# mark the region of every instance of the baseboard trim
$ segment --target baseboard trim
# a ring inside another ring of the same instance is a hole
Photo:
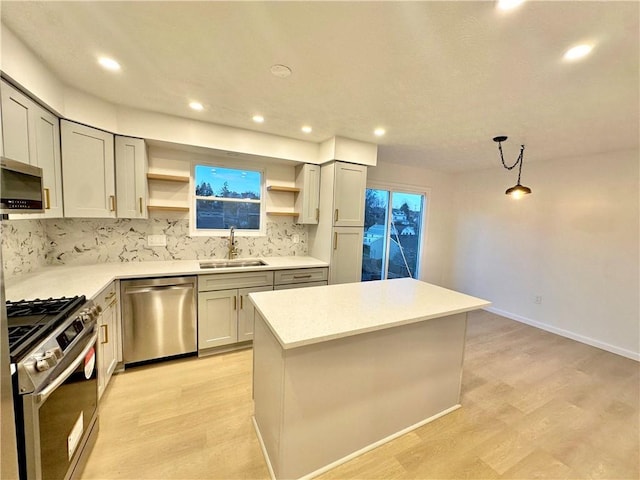
[[[544,323],[540,322],[493,307],[486,307],[485,310],[510,319],[556,334],[582,343],[640,362],[640,353],[625,349],[588,337]]]

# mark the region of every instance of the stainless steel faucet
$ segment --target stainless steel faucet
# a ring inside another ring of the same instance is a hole
[[[229,242],[228,253],[228,257],[229,259],[233,259],[237,257],[238,253],[236,245],[234,230],[235,230],[235,226],[231,226],[230,231]]]

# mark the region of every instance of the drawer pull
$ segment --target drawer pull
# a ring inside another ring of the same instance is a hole
[[[294,275],[293,278],[296,279],[301,279],[310,278],[313,276],[310,274],[306,274],[308,275]]]

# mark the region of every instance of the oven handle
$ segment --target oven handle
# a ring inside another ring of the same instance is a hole
[[[95,345],[98,336],[97,333],[92,336],[87,345],[83,350],[76,358],[71,365],[70,365],[50,384],[47,387],[37,394],[36,403],[40,405],[46,401],[46,400],[53,392],[57,388],[68,379],[78,366],[84,359],[86,355]]]

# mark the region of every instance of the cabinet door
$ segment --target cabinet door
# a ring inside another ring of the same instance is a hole
[[[100,399],[117,365],[119,334],[119,329],[117,329],[117,301],[115,285],[111,284],[96,300],[96,305],[102,309],[100,316],[97,320],[98,328],[98,356],[97,360],[98,370],[98,394]]]
[[[104,218],[115,218],[116,212],[114,158],[114,145],[113,134],[65,120],[61,120],[61,134],[63,173],[63,193],[65,217]]]
[[[62,181],[59,121],[57,117],[44,109],[37,107],[34,111],[36,144],[34,164],[42,169],[45,200],[45,213],[40,217],[49,218],[63,218],[63,210]]]
[[[248,294],[254,292],[268,291],[272,290],[272,286],[266,287],[258,287],[241,289],[238,291],[238,295],[240,302],[240,306],[238,312],[238,342],[253,340],[253,334],[255,314],[255,310],[251,302],[248,297]]]
[[[329,278],[329,284],[361,282],[362,260],[363,236],[363,229],[358,227],[335,227],[333,234],[333,246]]]
[[[116,182],[117,214],[118,218],[147,218],[147,181],[146,177],[147,169],[147,151],[144,139],[119,136],[115,136],[115,164]]]
[[[238,290],[228,290],[205,292],[198,292],[198,349],[200,350],[235,343],[237,340],[237,318],[238,300],[237,296]]]
[[[364,210],[366,183],[366,166],[350,164],[341,162],[335,162],[335,169],[334,210],[333,226],[364,226]]]
[[[2,80],[1,87],[2,117],[2,131],[4,154],[5,157],[28,164],[30,163],[35,151],[35,141],[34,122],[29,117],[30,112],[35,107],[35,103],[23,94]]]
[[[318,165],[306,164],[296,166],[296,186],[301,190],[296,195],[294,211],[298,214],[297,223],[302,224],[317,224],[319,219],[320,174],[320,168]]]

